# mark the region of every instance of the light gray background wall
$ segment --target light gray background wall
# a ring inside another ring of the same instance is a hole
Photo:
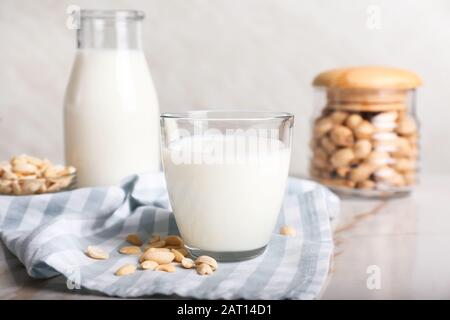
[[[75,32],[66,28],[66,7],[72,3],[85,8],[131,8],[145,11],[146,17],[143,33],[145,50],[159,96],[162,111],[175,111],[213,107],[234,107],[289,111],[296,115],[295,142],[291,173],[297,174],[306,172],[309,129],[310,119],[313,111],[311,81],[315,74],[325,69],[347,65],[380,64],[402,67],[416,71],[424,78],[425,86],[419,91],[418,110],[422,125],[422,168],[425,172],[450,173],[450,106],[450,86],[448,82],[450,67],[450,1],[440,0],[415,1],[397,0],[346,0],[342,1],[322,0],[176,0],[122,1],[0,0],[0,158],[5,159],[14,154],[25,152],[50,158],[58,162],[63,160],[62,117],[62,100],[75,50]],[[373,5],[380,9],[380,28],[371,28],[370,11]]]

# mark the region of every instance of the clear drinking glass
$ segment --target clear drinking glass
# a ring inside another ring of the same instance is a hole
[[[286,113],[239,111],[194,111],[183,113],[165,113],[161,115],[161,130],[163,163],[170,200],[178,228],[187,248],[193,256],[208,255],[222,261],[234,261],[252,258],[262,253],[270,240],[281,207],[288,175],[290,159],[293,121],[293,115]]]

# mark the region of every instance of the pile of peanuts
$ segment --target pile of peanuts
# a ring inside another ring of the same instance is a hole
[[[74,167],[68,166],[55,165],[46,159],[41,159],[25,155],[13,156],[8,163],[8,161],[0,163],[0,194],[23,195],[46,193],[60,191],[66,189],[74,183],[76,170]]]
[[[159,271],[171,273],[176,272],[176,266],[179,265],[185,269],[190,269],[195,268],[199,275],[212,275],[218,268],[218,263],[214,258],[204,255],[198,257],[195,261],[189,257],[189,254],[184,245],[184,241],[178,235],[169,235],[163,239],[158,233],[151,236],[146,244],[137,234],[130,234],[126,237],[126,241],[131,245],[122,247],[118,250],[120,254],[127,255],[132,255],[139,257],[135,264],[130,263],[124,264],[117,269],[114,274],[117,276],[123,276],[135,273],[139,266],[141,270],[146,270]],[[109,259],[110,256],[108,252],[97,246],[87,246],[86,255],[92,259],[101,260]],[[284,225],[280,229],[280,234],[285,236],[296,237],[296,231],[293,226]]]
[[[195,268],[199,275],[210,275],[219,268],[217,262],[214,258],[207,256],[200,256],[195,261],[188,257],[188,252],[184,246],[184,242],[178,235],[169,235],[163,239],[157,233],[149,239],[146,245],[137,234],[129,234],[125,240],[131,245],[119,248],[119,254],[130,255],[134,255],[139,258],[136,264],[125,264],[118,268],[115,273],[116,276],[124,276],[134,273],[138,268],[138,263],[141,270],[150,270],[167,272],[171,273],[176,272],[176,265],[179,265],[185,269]],[[86,253],[91,259],[104,260],[109,259],[109,253],[98,247],[92,246],[88,246]]]
[[[360,111],[350,111],[325,108],[321,117],[314,122],[313,135],[311,143],[312,155],[310,170],[311,176],[325,184],[332,186],[373,190],[385,190],[410,186],[415,183],[417,166],[418,150],[418,130],[416,121],[403,110],[374,112]]]

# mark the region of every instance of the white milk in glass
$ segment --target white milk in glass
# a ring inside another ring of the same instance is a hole
[[[216,252],[236,252],[262,248],[267,245],[273,231],[282,204],[288,173],[291,149],[278,140],[234,135],[218,135],[216,136],[196,136],[183,138],[169,144],[163,151],[163,163],[172,207],[181,235],[189,247]],[[264,151],[253,146],[271,146]]]
[[[78,49],[65,97],[65,128],[66,162],[78,169],[78,186],[108,185],[115,184],[128,175],[143,172],[156,171],[160,169],[159,132],[159,113],[157,97],[144,55],[143,50],[123,48],[119,49]]]

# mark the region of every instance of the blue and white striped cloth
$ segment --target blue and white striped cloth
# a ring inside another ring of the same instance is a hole
[[[79,189],[67,192],[29,196],[0,196],[0,235],[7,248],[24,264],[29,275],[36,278],[48,278],[61,274],[68,278],[69,284],[113,296],[134,297],[159,294],[208,299],[313,299],[317,297],[324,285],[328,272],[333,247],[330,223],[330,218],[339,212],[339,199],[325,188],[313,182],[289,178],[288,189],[276,228],[285,224],[294,226],[299,233],[299,237],[287,237],[279,235],[275,232],[264,254],[254,259],[236,263],[220,263],[219,269],[212,276],[199,276],[195,271],[178,268],[175,273],[140,271],[126,277],[118,277],[113,274],[123,263],[137,263],[137,257],[120,255],[116,250],[125,245],[126,234],[137,233],[145,240],[153,233],[168,234],[177,234],[178,230],[170,208],[163,175],[160,173],[128,177],[118,186]],[[84,255],[87,245],[96,245],[110,252],[109,260],[95,261]]]

